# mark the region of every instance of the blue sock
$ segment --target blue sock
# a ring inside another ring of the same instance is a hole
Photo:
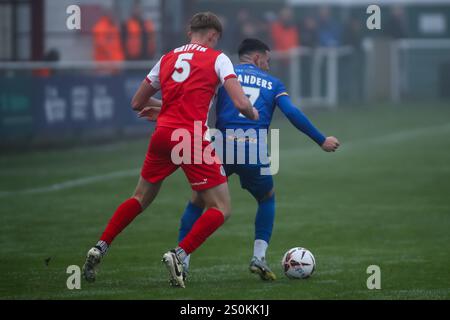
[[[179,231],[178,241],[180,241],[184,239],[184,238],[189,232],[196,221],[201,215],[204,209],[194,205],[190,200],[185,210],[181,219],[181,223]]]
[[[275,215],[275,195],[273,194],[272,196],[258,203],[258,208],[255,220],[255,240],[260,239],[265,241],[269,243],[272,233],[274,223]]]

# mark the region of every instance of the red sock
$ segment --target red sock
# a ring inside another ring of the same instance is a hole
[[[104,241],[110,245],[113,240],[141,211],[142,213],[142,208],[138,200],[134,198],[130,198],[124,202],[119,206],[110,220],[107,225],[100,239]]]
[[[224,217],[221,211],[214,208],[210,208],[203,214],[200,217],[194,224],[191,230],[179,244],[179,248],[180,247],[188,254],[192,253],[195,250],[215,231],[224,223]]]

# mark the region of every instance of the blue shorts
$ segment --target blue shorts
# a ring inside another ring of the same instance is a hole
[[[227,137],[221,152],[218,152],[219,158],[221,158],[226,175],[229,176],[236,173],[240,179],[241,187],[249,191],[258,201],[266,197],[266,196],[273,188],[273,179],[272,175],[265,175],[261,174],[261,168],[270,168],[270,164],[267,163],[268,158],[264,159],[261,159],[258,150],[261,146],[267,150],[267,144],[258,145],[260,144],[248,141],[242,142],[238,142],[231,140]],[[230,147],[234,149],[232,162],[226,163],[227,161],[226,152]],[[238,156],[243,151],[246,153],[242,159],[243,161],[239,161]],[[239,150],[239,145],[243,147],[243,150]],[[254,162],[250,161],[251,158],[256,161]],[[251,153],[254,157],[249,157]],[[267,151],[263,153],[268,155]]]
[[[273,177],[270,175],[261,175],[261,168],[267,166],[244,164],[224,164],[223,166],[228,177],[235,173],[240,177],[240,183],[242,188],[248,190],[258,201],[264,198],[273,188]]]

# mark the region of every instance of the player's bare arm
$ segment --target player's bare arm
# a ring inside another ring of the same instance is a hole
[[[158,92],[148,82],[144,80],[134,97],[132,101],[133,110],[140,111],[138,115],[140,117],[145,117],[152,121],[155,121],[160,111],[162,104],[161,100],[150,97]],[[246,117],[252,120],[259,120],[259,115],[257,109],[253,107],[253,106],[248,98],[245,94],[238,80],[234,78],[230,78],[225,81],[224,86],[237,109]],[[150,91],[154,89],[154,92]]]
[[[138,113],[138,117],[143,118],[147,118],[147,120],[152,121],[156,121],[157,118],[161,110],[162,105],[162,101],[158,99],[154,98],[150,98],[148,102],[144,108]]]
[[[248,98],[245,94],[239,82],[236,78],[230,78],[225,81],[224,87],[231,99],[235,107],[246,117],[252,120],[258,120],[259,116],[258,111],[253,106]]]
[[[162,100],[155,98],[150,98],[147,104],[146,103],[146,107],[150,107],[161,108],[162,106]]]
[[[158,92],[158,89],[154,88],[148,81],[144,80],[143,80],[140,86],[132,99],[131,105],[134,111],[141,111],[149,102],[149,100],[152,96]]]

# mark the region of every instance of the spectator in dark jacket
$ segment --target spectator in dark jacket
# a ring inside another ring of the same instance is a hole
[[[344,45],[348,45],[353,47],[356,48],[360,48],[361,46],[362,41],[363,37],[363,31],[361,21],[357,16],[351,16],[345,27],[345,33],[344,31],[343,41]]]
[[[309,47],[316,47],[318,43],[318,33],[316,20],[312,17],[311,16],[307,16],[303,21],[300,28],[300,37],[302,42],[302,46]]]
[[[390,17],[387,24],[386,30],[388,34],[393,38],[404,38],[408,36],[408,31],[407,20],[406,16],[405,11],[403,7],[397,6],[393,6],[390,11]]]
[[[318,27],[319,45],[323,47],[333,47],[341,45],[341,34],[342,32],[340,23],[332,18],[330,8],[326,6],[324,6],[319,9]]]

